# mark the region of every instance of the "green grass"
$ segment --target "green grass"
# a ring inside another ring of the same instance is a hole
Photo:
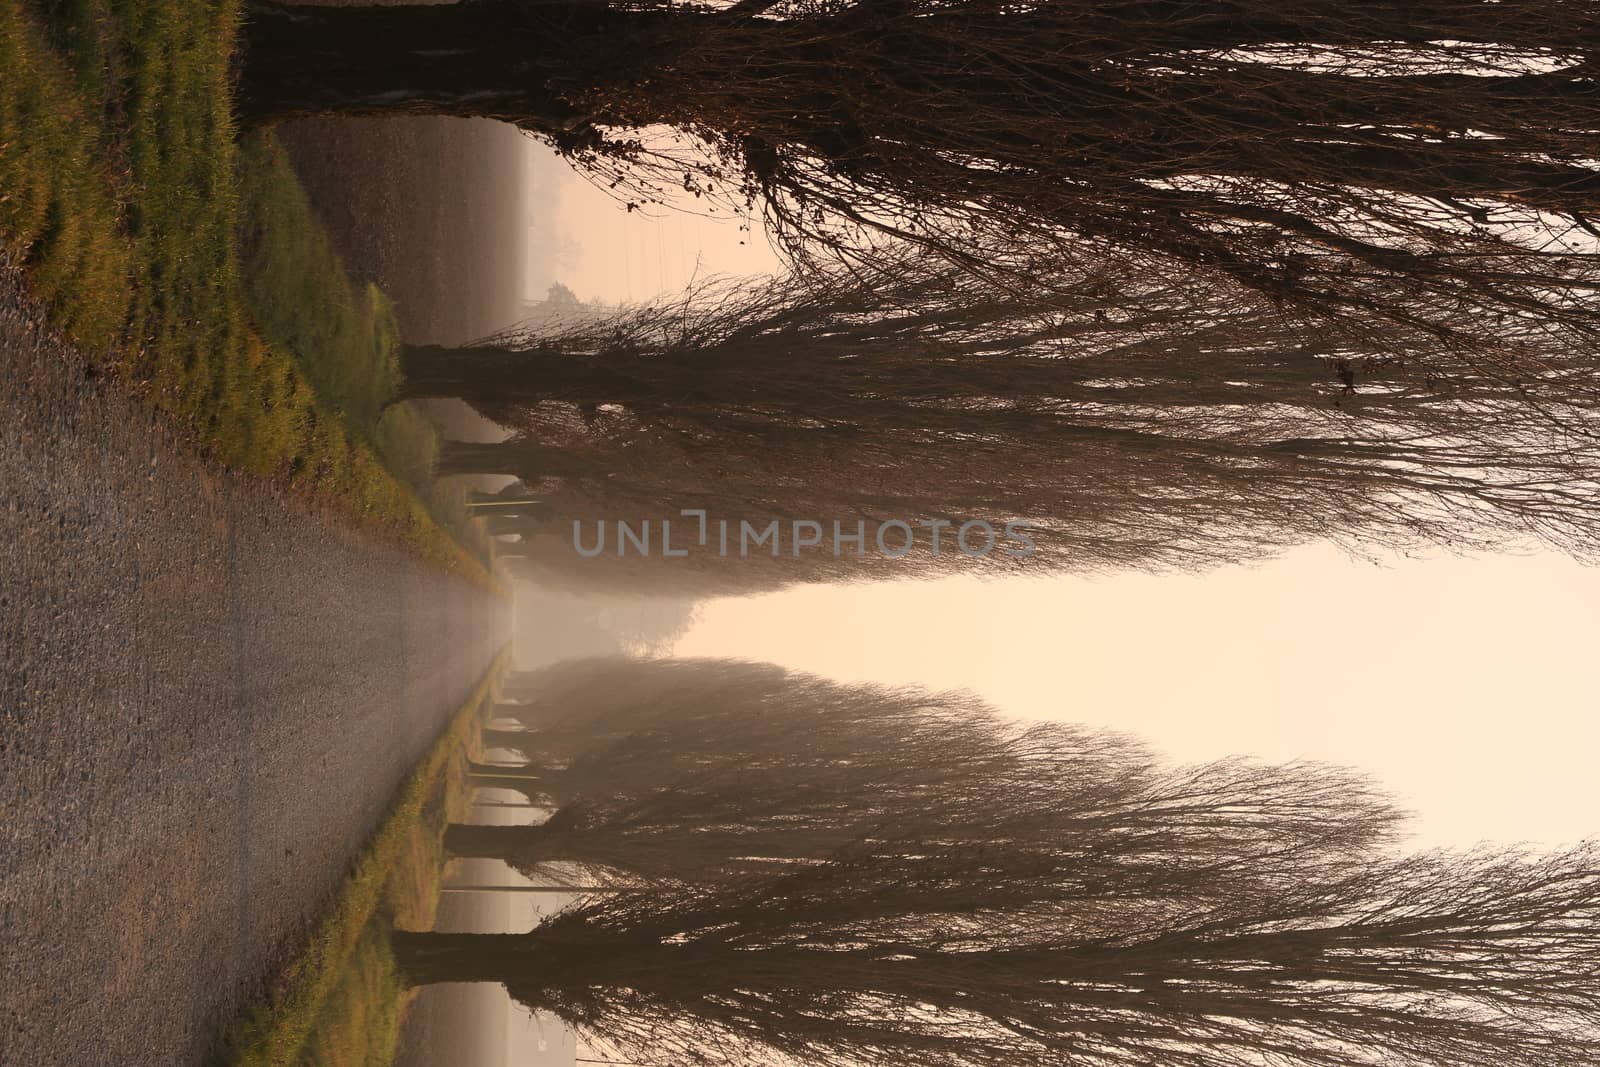
[[[395,392],[400,378],[393,354],[398,343],[398,327],[388,302],[375,286],[359,289],[351,284],[325,232],[321,229],[278,141],[268,133],[252,133],[240,145],[241,228],[246,291],[255,319],[266,338],[296,356],[319,395],[341,412],[353,430],[361,433],[378,424],[383,402]]]
[[[0,0],[0,139],[0,245],[28,266],[35,291],[46,304],[55,322],[89,348],[102,349],[119,341],[132,297],[124,280],[132,274],[132,248],[122,229],[119,204],[127,185],[107,162],[97,132],[98,110],[75,92],[75,75],[48,44],[42,31],[16,0]]]
[[[291,1061],[305,1067],[390,1067],[398,1053],[400,1032],[409,999],[384,932],[369,924],[345,968],[338,986],[333,990],[298,1059]]]
[[[0,0],[0,246],[27,269],[31,287],[48,307],[53,325],[105,360],[155,405],[191,431],[196,447],[217,461],[332,502],[373,531],[397,539],[419,555],[488,583],[486,571],[437,520],[448,509],[422,500],[402,478],[429,485],[421,464],[434,446],[430,426],[413,412],[378,413],[393,386],[393,317],[380,295],[351,289],[286,170],[270,159],[271,141],[250,133],[241,145],[231,116],[229,65],[239,14],[238,0],[59,0],[38,8],[23,0]],[[396,457],[393,470],[379,447]]]
[[[277,985],[278,994],[247,1015],[234,1034],[221,1061],[231,1067],[377,1067],[391,1062],[410,993],[399,979],[386,934],[394,925],[422,930],[431,926],[446,858],[442,842],[446,823],[463,815],[467,802],[462,773],[465,748],[478,727],[478,712],[507,660],[504,652],[453,718],[450,727],[413,771],[375,837],[359,857],[337,901]]]
[[[293,354],[320,398],[341,412],[347,432],[376,451],[390,471],[422,498],[436,522],[477,541],[481,536],[469,529],[463,488],[434,480],[433,470],[441,435],[432,420],[413,403],[388,404],[402,381],[398,363],[399,327],[391,304],[378,287],[353,285],[278,141],[268,133],[253,132],[242,139],[240,150],[241,241],[246,292],[251,313],[261,332],[276,348]],[[477,543],[478,554],[486,555],[488,546]]]

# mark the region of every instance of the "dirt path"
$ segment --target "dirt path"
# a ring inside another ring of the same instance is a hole
[[[82,356],[42,335],[13,273],[0,267],[0,1064],[176,1065],[202,1062],[222,1028],[277,969],[327,901],[399,783],[507,637],[505,606],[473,588],[344,533],[253,482],[214,475],[184,453],[141,406],[86,371]]]

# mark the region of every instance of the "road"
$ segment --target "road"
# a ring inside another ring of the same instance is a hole
[[[507,639],[508,612],[497,598],[353,534],[262,483],[208,471],[140,403],[86,368],[82,355],[43,335],[13,272],[0,266],[0,1065],[200,1064],[244,1003],[263,990],[327,903],[400,782]]]

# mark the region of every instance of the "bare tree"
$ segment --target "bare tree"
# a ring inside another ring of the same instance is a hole
[[[1588,346],[1572,346],[1533,322],[1505,325],[1492,346],[1507,360],[1491,375],[1476,361],[1488,348],[1376,322],[1345,330],[1319,329],[1221,290],[1204,306],[1179,287],[1143,287],[1109,269],[1031,298],[980,283],[913,253],[889,269],[777,278],[764,286],[708,286],[679,298],[534,333],[514,332],[462,350],[413,349],[407,359],[415,391],[459,394],[517,433],[505,442],[445,445],[441,473],[514,473],[544,501],[545,515],[520,529],[525,570],[550,580],[615,586],[742,589],[799,580],[974,565],[954,544],[955,529],[968,520],[1032,523],[1036,552],[980,552],[987,566],[1190,567],[1253,558],[1288,544],[1325,537],[1352,547],[1439,544],[1469,549],[1527,537],[1585,557],[1599,541],[1600,446],[1595,434],[1596,369]],[[839,552],[836,538],[771,559],[742,550],[741,523],[759,529],[772,520],[866,530],[866,545]],[[886,561],[873,532],[889,521],[953,524],[940,559],[926,530],[903,556]],[[656,559],[621,559],[619,520],[656,527]],[[679,509],[698,508],[729,523],[733,541],[686,528]],[[573,524],[597,540],[601,521],[614,524],[603,558],[577,560]],[[679,548],[695,533],[691,560],[661,561],[662,523],[675,521]],[[1505,382],[1494,375],[1521,365],[1529,377]]]
[[[882,249],[876,262],[755,279],[710,279],[646,304],[568,314],[547,314],[463,347],[402,345],[403,397],[459,397],[512,424],[525,425],[530,407],[557,402],[593,420],[602,408],[626,408],[640,419],[672,406],[702,420],[743,414],[752,406],[815,407],[821,390],[854,409],[885,394],[916,398],[962,386],[968,396],[1100,400],[1103,393],[1056,394],[1072,381],[1061,368],[1083,360],[1104,372],[1123,359],[1137,372],[1164,365],[1170,391],[1146,388],[1140,397],[1151,406],[1273,400],[1307,407],[1332,395],[1344,410],[1382,409],[1373,390],[1396,380],[1406,388],[1395,401],[1413,406],[1449,395],[1471,401],[1536,403],[1555,416],[1600,398],[1600,377],[1591,343],[1553,331],[1535,319],[1507,319],[1465,337],[1375,316],[1346,316],[1336,326],[1292,313],[1230,285],[1199,286],[1191,280],[1150,279],[1125,262],[1103,261],[1036,272],[1027,290],[1000,287],[912,246]],[[1276,394],[1243,396],[1216,388],[1238,369],[1281,375]]]
[[[1600,852],[1589,846],[1543,856],[1506,852],[1393,856],[1384,841],[1390,809],[1333,771],[1238,764],[1184,771],[1148,765],[1123,789],[1108,775],[1088,787],[1047,760],[1029,767],[1032,798],[1061,790],[1053,821],[1040,825],[1013,812],[1009,781],[987,796],[924,814],[902,809],[819,862],[755,865],[708,880],[582,902],[523,935],[396,933],[396,953],[411,982],[498,981],[526,1006],[556,1013],[619,1058],[710,1065],[785,1062],[832,1065],[1174,1064],[1180,1067],[1578,1067],[1600,1054]],[[952,832],[969,818],[977,825],[1019,828],[984,841]]]
[[[245,24],[240,108],[254,122],[321,112],[473,115],[503,119],[544,135],[635,204],[660,198],[662,188],[761,204],[777,230],[800,254],[821,248],[868,255],[884,235],[920,243],[973,270],[1022,285],[1040,263],[1121,257],[1147,271],[1225,282],[1328,316],[1383,314],[1461,334],[1505,314],[1592,331],[1595,258],[1583,246],[1600,203],[1594,66],[1600,19],[1589,0],[1372,0],[1358,4],[1297,0],[1287,4],[1108,0],[1014,6],[991,0],[864,2],[754,0],[729,6],[489,0],[452,6],[337,8],[258,4]]]
[[[841,684],[764,665],[722,660],[635,661],[600,659],[550,670],[562,713],[528,738],[531,752],[541,737],[554,736],[566,745],[572,761],[560,772],[537,771],[539,784],[552,783],[570,799],[546,822],[535,826],[452,825],[444,840],[455,855],[503,859],[527,873],[557,862],[652,879],[703,881],[738,874],[753,865],[821,859],[856,840],[915,821],[925,831],[939,825],[943,847],[972,846],[1008,853],[1043,876],[1064,861],[1087,873],[1087,851],[1060,858],[1069,833],[1088,835],[1100,847],[1121,834],[1139,840],[1122,862],[1144,849],[1171,856],[1186,836],[1226,836],[1206,849],[1279,850],[1310,837],[1330,849],[1365,839],[1390,814],[1361,781],[1326,768],[1259,768],[1236,761],[1177,772],[1161,772],[1142,748],[1124,737],[1057,726],[1009,728],[969,695]]]

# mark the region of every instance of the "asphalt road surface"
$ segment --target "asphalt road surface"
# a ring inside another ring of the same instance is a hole
[[[86,368],[82,355],[44,335],[14,273],[0,266],[0,1065],[179,1065],[205,1062],[220,1034],[280,968],[329,900],[400,783],[507,638],[507,608],[490,595],[353,534],[257,481],[218,475],[194,460],[142,405]]]

